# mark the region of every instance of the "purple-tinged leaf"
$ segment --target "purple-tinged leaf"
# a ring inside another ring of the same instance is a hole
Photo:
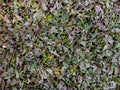
[[[99,29],[104,31],[105,30],[105,26],[101,23],[98,23]]]
[[[103,10],[101,8],[98,4],[95,8],[95,10],[97,14]]]
[[[116,8],[115,11],[118,13],[120,13],[120,8]]]
[[[2,78],[2,73],[3,69],[1,65],[0,67],[0,78]]]

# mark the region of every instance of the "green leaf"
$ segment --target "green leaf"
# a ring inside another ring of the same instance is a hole
[[[86,22],[84,27],[86,31],[87,30],[90,28],[90,25],[87,23]]]
[[[115,48],[120,48],[120,43],[118,43]]]
[[[31,65],[34,67],[38,66],[37,65],[37,63],[35,62]]]

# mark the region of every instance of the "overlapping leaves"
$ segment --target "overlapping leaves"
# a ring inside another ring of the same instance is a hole
[[[48,90],[48,89],[52,90],[57,89],[62,90],[73,89],[77,90],[82,89],[115,89],[119,88],[120,82],[119,77],[120,79],[120,54],[119,56],[120,50],[120,33],[119,24],[120,22],[119,11],[116,12],[116,7],[118,10],[118,6],[114,6],[115,0],[107,1],[100,1],[96,2],[92,0],[84,0],[80,2],[73,0],[66,1],[66,0],[58,2],[58,1],[52,3],[52,0],[49,3],[48,1],[44,2],[44,7],[50,6],[45,10],[40,8],[36,2],[31,2],[17,3],[12,6],[5,6],[1,9],[0,18],[0,76],[0,80],[3,88],[16,90],[19,89],[44,89]]]

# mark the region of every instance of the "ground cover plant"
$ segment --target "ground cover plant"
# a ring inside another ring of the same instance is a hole
[[[0,84],[1,90],[120,90],[120,0],[44,0],[40,3],[36,0],[21,0],[24,2],[15,2],[10,4],[2,3],[0,9]]]

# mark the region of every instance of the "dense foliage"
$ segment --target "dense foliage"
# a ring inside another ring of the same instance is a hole
[[[108,90],[112,89],[119,90],[120,88],[120,2],[116,0],[44,0],[41,6],[34,0],[30,0],[27,2],[10,4],[8,5],[3,5],[0,10],[0,85],[3,90],[41,90],[39,89],[48,90]]]

